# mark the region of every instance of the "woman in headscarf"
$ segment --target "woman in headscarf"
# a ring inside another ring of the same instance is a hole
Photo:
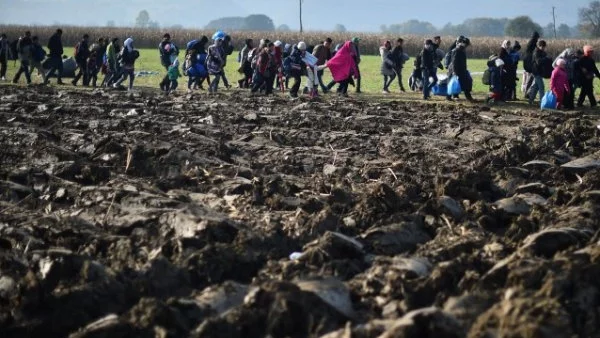
[[[139,52],[133,48],[133,44],[134,40],[131,38],[129,38],[124,41],[124,46],[121,52],[121,58],[120,62],[121,70],[121,77],[112,87],[116,88],[120,87],[122,82],[129,77],[129,85],[128,89],[132,91],[135,76],[134,72],[135,68],[135,61],[139,56]]]
[[[396,77],[396,73],[394,70],[395,64],[392,58],[392,48],[391,43],[388,39],[379,49],[381,58],[381,75],[383,75],[383,93],[385,94],[389,93],[389,87],[392,83]]]
[[[347,96],[348,84],[352,81],[352,77],[358,77],[358,69],[355,60],[353,43],[350,41],[346,41],[342,47],[337,51],[334,57],[333,57],[327,62],[325,67],[329,68],[331,72],[334,81],[340,84],[339,92],[341,96]]]

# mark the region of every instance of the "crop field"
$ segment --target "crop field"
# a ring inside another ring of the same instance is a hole
[[[597,107],[551,112],[518,102],[490,107],[482,102],[487,90],[475,76],[475,103],[463,99],[450,103],[439,97],[425,102],[415,93],[380,94],[379,56],[364,56],[362,67],[365,94],[329,95],[291,99],[283,95],[249,96],[246,90],[232,89],[210,94],[204,91],[184,92],[166,96],[157,89],[162,73],[153,37],[147,45],[140,41],[141,55],[136,70],[161,73],[137,78],[137,89],[131,92],[108,88],[0,84],[0,338],[92,337],[297,338],[392,338],[433,337],[446,338],[531,337],[547,338],[600,337],[600,202],[600,118]],[[486,61],[476,57],[468,62],[471,72],[483,71]],[[237,78],[234,53],[226,72],[232,84]],[[404,74],[406,80],[412,69],[410,60]],[[9,77],[16,70],[10,62]]]

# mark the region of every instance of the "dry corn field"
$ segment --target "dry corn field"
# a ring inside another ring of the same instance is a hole
[[[228,33],[232,36],[237,48],[241,48],[245,39],[250,38],[257,40],[264,38],[286,42],[296,42],[302,40],[306,41],[308,45],[315,45],[326,37],[331,37],[336,44],[349,39],[354,36],[360,36],[363,54],[378,54],[378,49],[384,40],[394,40],[401,36],[405,41],[405,51],[410,55],[415,55],[421,49],[424,37],[415,35],[406,35],[396,36],[389,34],[361,33],[309,32],[302,34],[298,32],[269,32],[233,31]],[[198,38],[204,35],[210,37],[215,31],[196,29],[148,29],[117,27],[78,27],[62,26],[63,32],[63,43],[67,46],[75,45],[82,35],[86,33],[93,39],[101,37],[119,37],[123,39],[127,37],[134,37],[137,48],[152,48],[156,46],[164,33],[169,32],[177,44],[183,45],[188,41]],[[39,36],[43,44],[58,27],[54,26],[30,26],[0,25],[0,31],[8,35],[9,39],[13,39],[21,35],[24,31],[29,30],[35,35]],[[486,58],[498,50],[503,39],[488,37],[472,37],[471,58]],[[586,44],[596,45],[599,40],[571,39],[563,39],[557,40],[547,39],[549,55],[557,55],[566,48],[581,48]],[[456,37],[444,36],[442,45],[443,49],[447,48]],[[518,40],[525,49],[527,38],[510,38],[511,41]]]

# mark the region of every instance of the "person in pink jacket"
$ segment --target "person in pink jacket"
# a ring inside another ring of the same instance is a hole
[[[347,96],[347,90],[353,75],[355,78],[359,75],[356,63],[354,60],[354,52],[353,43],[350,41],[346,41],[342,47],[336,52],[335,56],[326,63],[326,67],[330,69],[334,81],[340,84],[339,93],[343,96]]]
[[[570,92],[570,88],[569,84],[568,75],[566,71],[566,61],[562,58],[557,60],[556,65],[552,73],[550,81],[550,88],[553,93],[557,99],[557,109],[562,108],[562,104],[565,96]]]

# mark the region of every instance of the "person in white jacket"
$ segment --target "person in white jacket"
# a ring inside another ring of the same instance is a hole
[[[391,43],[388,39],[379,49],[381,58],[381,73],[383,76],[383,93],[389,93],[389,87],[393,82],[396,77],[395,66],[394,60],[392,58],[392,47]]]

